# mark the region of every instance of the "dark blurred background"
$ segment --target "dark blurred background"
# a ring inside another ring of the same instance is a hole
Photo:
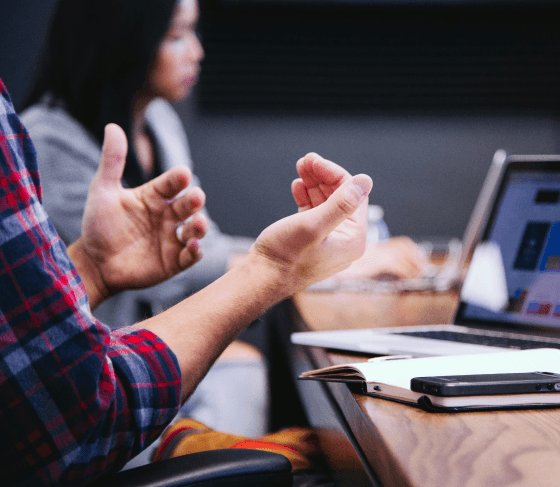
[[[392,235],[407,234],[417,239],[461,237],[493,154],[500,147],[512,153],[556,153],[560,151],[560,7],[559,2],[490,0],[485,1],[324,0],[201,0],[200,30],[206,55],[199,85],[187,101],[176,106],[187,129],[197,173],[208,196],[207,205],[213,218],[228,233],[255,237],[264,227],[296,210],[288,188],[295,174],[295,161],[312,150],[345,166],[353,173],[366,172],[374,179],[371,201],[382,206]],[[17,109],[27,88],[55,0],[0,0],[0,73]]]

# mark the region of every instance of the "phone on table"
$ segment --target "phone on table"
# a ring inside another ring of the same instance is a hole
[[[529,393],[560,392],[560,374],[545,372],[531,372],[529,373],[510,373],[442,376],[424,377],[418,377],[411,379],[411,391],[444,397],[505,394],[524,394]]]

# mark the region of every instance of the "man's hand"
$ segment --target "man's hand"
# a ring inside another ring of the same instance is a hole
[[[411,238],[404,236],[400,236],[391,238],[385,241],[374,244],[368,244],[364,255],[359,259],[352,263],[350,267],[336,276],[343,278],[379,278],[406,279],[418,277],[428,264],[426,257],[418,245]]]
[[[352,177],[347,171],[335,164],[311,153],[298,161],[297,168],[300,178],[292,182],[292,192],[299,209],[298,214],[287,217],[273,224],[263,231],[249,252],[256,256],[263,257],[284,276],[285,287],[288,295],[344,269],[363,254],[365,247],[368,196],[372,186],[371,177],[362,174]]]
[[[300,177],[292,185],[292,192],[300,211],[271,225],[263,231],[242,261],[205,288],[174,306],[153,317],[141,322],[142,327],[152,331],[168,344],[178,358],[183,375],[183,398],[188,397],[214,361],[243,328],[276,303],[311,284],[347,267],[364,252],[366,235],[368,195],[372,186],[371,177],[364,175],[352,176],[341,167],[314,154],[309,154],[298,162],[297,167]]]
[[[191,174],[188,168],[175,168],[136,189],[124,189],[121,182],[125,164],[127,149],[126,137],[121,128],[113,124],[106,126],[101,162],[89,191],[82,224],[82,236],[69,249],[70,256],[74,261],[86,285],[92,308],[104,299],[124,289],[146,287],[158,283],[191,266],[201,258],[198,240],[204,236],[208,227],[206,217],[194,214],[204,206],[206,194],[199,188],[194,188],[180,196],[176,197],[190,182]],[[181,231],[177,232],[178,225],[190,217],[189,221],[180,227]]]

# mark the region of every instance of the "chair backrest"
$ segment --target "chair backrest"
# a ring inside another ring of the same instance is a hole
[[[91,487],[186,487],[191,486],[208,487],[291,487],[293,483],[292,467],[288,459],[280,454],[257,450],[233,449],[224,449],[193,453],[153,463],[106,476],[94,483]]]

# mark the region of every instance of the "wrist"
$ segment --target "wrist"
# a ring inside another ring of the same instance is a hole
[[[82,238],[81,237],[68,247],[68,254],[75,266],[86,289],[91,309],[95,309],[98,305],[110,296],[109,290],[105,284],[101,274],[98,268],[93,262],[86,251],[84,247]]]
[[[277,297],[276,302],[280,302],[306,286],[302,284],[303,280],[297,278],[291,267],[284,262],[273,259],[259,252],[252,249],[240,263],[237,267],[251,280],[254,276],[258,276],[259,284],[263,290],[273,296]]]

